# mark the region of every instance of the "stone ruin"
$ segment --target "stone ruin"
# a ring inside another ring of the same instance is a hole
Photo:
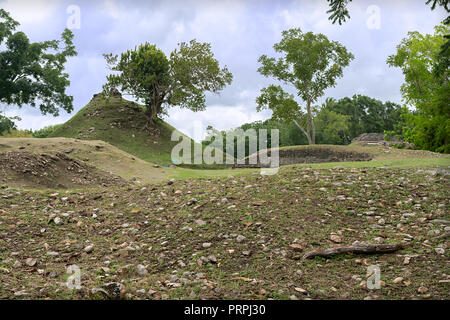
[[[286,165],[304,163],[315,163],[334,162],[357,161],[369,161],[373,159],[373,155],[366,153],[344,150],[326,147],[321,147],[317,146],[312,148],[285,148],[279,149],[279,166]],[[260,163],[253,164],[249,159],[256,158],[255,154],[246,159],[246,164],[234,164],[232,168],[260,168],[265,166]],[[259,152],[268,152],[264,150]],[[270,149],[268,155],[270,158]]]
[[[110,90],[110,96],[113,97],[122,97],[122,95],[117,88],[114,88]],[[103,97],[103,92],[99,92],[101,93],[94,94],[93,97],[94,99],[99,97]]]
[[[391,146],[395,146],[407,149],[414,149],[414,145],[410,143],[403,141],[396,136],[393,136],[389,141],[385,140],[385,135],[382,133],[363,133],[357,137],[352,140],[352,143],[357,143],[363,146],[378,145],[390,147]]]

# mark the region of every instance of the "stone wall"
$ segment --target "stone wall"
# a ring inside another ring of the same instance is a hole
[[[297,148],[279,149],[280,165],[286,165],[302,163],[317,163],[332,162],[355,161],[367,161],[372,160],[373,156],[369,154],[351,151],[337,150],[330,148],[323,147],[323,148],[318,147],[316,148],[303,148],[295,149]],[[252,164],[252,159],[255,159],[256,155],[253,155],[246,159],[246,164],[237,164],[233,165],[233,168],[255,167],[266,167],[260,163]],[[271,156],[270,150],[268,156]]]

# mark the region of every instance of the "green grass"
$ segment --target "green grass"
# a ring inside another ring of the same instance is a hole
[[[145,119],[143,115],[143,107],[135,103],[119,97],[112,97],[108,100],[98,97],[93,99],[68,121],[54,131],[49,137],[58,137],[77,138],[85,140],[102,140],[109,143],[126,152],[136,156],[148,162],[164,165],[168,165],[172,163],[171,158],[171,150],[179,142],[175,141],[171,141],[172,132],[177,130],[162,120],[158,120],[152,129],[151,133],[143,130],[145,123]],[[94,131],[90,132],[89,128],[94,128]]]
[[[324,168],[324,169],[336,167],[351,168],[361,168],[368,167],[372,168],[381,167],[405,168],[412,167],[424,168],[433,167],[450,167],[450,160],[449,156],[444,158],[407,158],[397,159],[375,160],[369,161],[347,162],[331,162],[327,163],[305,164],[296,164],[295,166],[309,167],[316,168]]]

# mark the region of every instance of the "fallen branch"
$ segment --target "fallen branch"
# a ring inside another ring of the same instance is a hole
[[[347,246],[338,247],[321,250],[307,252],[303,257],[303,259],[311,258],[317,256],[321,256],[326,257],[338,254],[349,253],[364,254],[368,254],[387,253],[396,251],[403,248],[407,245],[399,243],[400,244],[358,244]]]
[[[430,222],[435,223],[437,223],[450,225],[450,221],[446,220],[439,219],[435,219]]]

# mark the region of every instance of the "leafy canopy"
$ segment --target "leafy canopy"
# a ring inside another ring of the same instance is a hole
[[[257,99],[257,110],[271,109],[275,119],[281,119],[286,121],[303,122],[299,127],[313,144],[315,139],[314,124],[312,120],[312,104],[323,95],[325,90],[336,85],[336,80],[343,76],[343,68],[349,64],[354,57],[344,46],[335,41],[330,41],[324,34],[315,34],[311,32],[304,33],[299,29],[292,29],[282,32],[282,40],[273,46],[275,51],[281,54],[280,58],[269,57],[262,55],[258,60],[262,65],[257,69],[262,75],[275,78],[284,84],[290,84],[296,89],[297,95],[306,105],[306,113],[303,112],[298,102],[294,100],[294,95],[285,92],[281,86],[272,85],[261,90],[261,94]]]
[[[448,69],[436,69],[436,66],[441,66],[442,59],[441,48],[445,41],[444,35],[448,34],[450,26],[442,24],[435,27],[434,35],[427,34],[423,35],[418,32],[409,32],[407,37],[398,45],[396,54],[389,56],[386,62],[391,66],[401,68],[404,75],[405,81],[401,88],[403,99],[407,104],[416,108],[416,114],[405,114],[407,127],[404,131],[404,137],[409,141],[414,143],[417,147],[433,151],[450,153],[449,141],[450,137],[450,84],[448,80]]]
[[[66,28],[62,34],[61,40],[55,40],[39,42],[31,42],[23,32],[14,32],[20,24],[11,18],[9,14],[4,9],[0,9],[0,65],[0,102],[9,105],[16,105],[20,107],[26,104],[34,107],[38,104],[42,114],[51,114],[57,117],[60,108],[70,113],[73,109],[73,97],[66,95],[66,89],[70,84],[67,73],[64,73],[64,66],[68,58],[77,54],[72,42],[73,38],[72,32]]]
[[[205,92],[217,93],[232,81],[232,75],[226,67],[220,68],[219,63],[214,57],[209,43],[200,43],[192,39],[189,43],[182,42],[167,58],[163,51],[148,43],[143,44],[133,50],[129,50],[121,54],[119,59],[118,55],[108,54],[104,55],[111,69],[118,73],[107,76],[107,82],[104,86],[104,93],[107,97],[111,89],[117,88],[143,102],[146,108],[146,114],[150,123],[159,115],[165,113],[168,107],[177,106],[195,111],[201,111],[205,109]]]
[[[13,120],[20,120],[20,118],[16,117],[9,118],[5,116],[2,115],[0,111],[0,136],[4,134],[5,132],[10,133],[12,129],[13,130],[17,129],[15,124]]]
[[[408,33],[408,36],[401,41],[400,45],[398,45],[396,54],[388,56],[387,65],[394,67],[399,67],[402,71],[405,78],[405,82],[401,88],[403,98],[407,104],[415,106],[425,113],[439,113],[439,110],[432,110],[441,104],[433,104],[432,101],[440,92],[439,88],[448,84],[448,69],[437,76],[433,73],[434,67],[439,61],[440,48],[445,43],[444,35],[449,33],[450,27],[443,24],[434,27],[435,32],[433,35],[427,34],[423,35],[416,31]]]

